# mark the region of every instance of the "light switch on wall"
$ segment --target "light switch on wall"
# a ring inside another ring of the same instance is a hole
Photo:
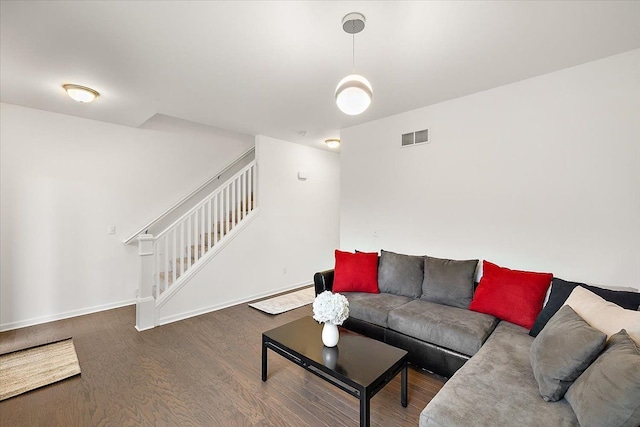
[[[114,225],[110,225],[108,228],[108,234],[112,235],[116,233],[116,226]]]

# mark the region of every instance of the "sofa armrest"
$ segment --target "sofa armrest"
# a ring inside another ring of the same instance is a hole
[[[334,269],[324,271],[315,273],[314,277],[314,281],[315,289],[316,296],[321,293],[325,291],[331,291],[332,289],[334,278]]]

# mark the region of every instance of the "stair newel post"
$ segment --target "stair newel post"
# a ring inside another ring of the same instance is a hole
[[[138,236],[138,247],[140,258],[140,269],[139,286],[136,307],[136,329],[140,331],[152,328],[156,326],[156,303],[153,292],[154,279],[154,237],[150,234],[142,234]]]

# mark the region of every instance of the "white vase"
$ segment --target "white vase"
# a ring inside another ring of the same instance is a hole
[[[322,340],[324,345],[328,347],[334,347],[338,344],[339,338],[339,333],[337,325],[325,321],[322,331]]]

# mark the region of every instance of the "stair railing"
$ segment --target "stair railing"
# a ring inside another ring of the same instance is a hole
[[[155,225],[170,215],[202,190],[218,179],[224,174],[240,163],[247,157],[255,153],[255,146],[246,150],[237,157],[222,169],[208,179],[182,198],[176,202],[168,209],[155,218],[124,240],[123,244],[129,244],[137,240],[139,235],[143,234]]]
[[[156,236],[143,234],[138,237],[139,251],[142,260],[136,329],[143,330],[156,326],[158,322],[156,308],[160,300],[164,299],[188,277],[196,271],[196,266],[214,253],[214,249],[232,236],[242,221],[250,217],[256,208],[257,188],[256,161],[255,159]]]

